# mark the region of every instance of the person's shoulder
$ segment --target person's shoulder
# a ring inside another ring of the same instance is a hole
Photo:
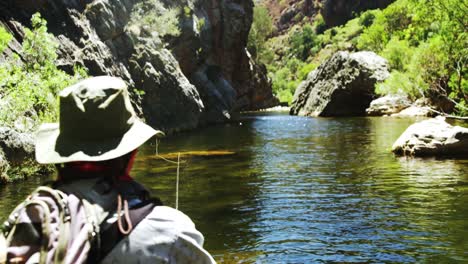
[[[176,223],[183,224],[187,226],[195,228],[195,225],[189,216],[188,216],[184,213],[178,210],[168,206],[156,206],[153,210],[153,211],[150,215],[150,217],[156,220],[173,222]]]

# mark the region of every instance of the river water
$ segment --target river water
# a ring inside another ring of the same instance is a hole
[[[352,262],[395,263],[422,262],[447,263],[468,262],[468,159],[409,159],[395,157],[390,150],[392,144],[415,119],[377,118],[307,118],[270,113],[243,115],[234,123],[206,128],[164,139],[158,145],[158,153],[169,159],[177,160],[177,152],[190,152],[191,156],[181,155],[179,194],[179,209],[190,216],[205,236],[205,246],[219,263],[307,263]],[[156,143],[152,142],[141,149],[133,173],[134,177],[143,183],[167,205],[175,206],[176,194],[176,166],[155,156]],[[0,188],[0,217],[2,218],[38,184],[47,179],[42,178]]]

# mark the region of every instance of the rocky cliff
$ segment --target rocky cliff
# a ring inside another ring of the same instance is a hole
[[[269,12],[273,19],[279,34],[284,33],[288,29],[295,25],[300,24],[311,23],[317,14],[321,14],[327,27],[332,27],[342,25],[360,13],[370,9],[384,8],[396,0],[311,0],[284,0],[280,1],[274,0],[259,0],[258,3],[264,5],[268,8]]]
[[[24,0],[18,1],[8,0],[0,2],[0,24],[13,34],[14,38],[6,51],[7,55],[19,50],[23,35],[23,26],[29,26],[31,14],[39,11],[48,22],[49,31],[54,34],[59,42],[59,67],[71,73],[74,65],[82,65],[88,69],[90,75],[111,75],[121,77],[127,81],[130,87],[143,92],[134,93],[134,102],[140,112],[152,126],[168,131],[176,131],[194,128],[204,123],[221,122],[229,119],[232,111],[257,109],[274,105],[276,101],[271,92],[271,84],[266,75],[265,68],[253,61],[246,50],[247,39],[252,21],[253,1],[223,0],[152,0],[153,4],[160,6],[159,15],[169,10],[177,10],[177,23],[180,33],[175,36],[163,36],[158,29],[142,25],[136,26],[130,23],[135,7],[143,0]]]
[[[357,14],[370,9],[384,8],[396,0],[331,0],[322,0],[322,4],[321,13],[324,19],[326,24],[330,27],[337,26],[345,24],[348,20],[352,19]]]

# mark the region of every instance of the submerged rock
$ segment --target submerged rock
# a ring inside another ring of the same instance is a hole
[[[418,156],[449,156],[468,155],[468,128],[464,128],[459,126],[453,126],[445,122],[444,118],[437,117],[435,118],[419,122],[412,125],[399,137],[392,147],[392,151],[397,155]]]
[[[404,109],[411,106],[411,102],[406,95],[387,95],[374,100],[370,104],[370,106],[366,110],[367,115],[372,116],[377,116],[390,115],[398,113]]]
[[[305,81],[300,84],[295,93],[290,113],[294,115],[317,116],[358,116],[365,115],[365,111],[375,96],[374,91],[375,84],[386,79],[389,75],[387,63],[385,59],[372,52],[363,52],[351,53],[340,51],[335,54],[316,69],[310,73]]]

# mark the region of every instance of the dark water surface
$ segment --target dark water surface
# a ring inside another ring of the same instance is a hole
[[[220,153],[201,153],[197,156],[183,156],[180,175],[179,208],[191,217],[206,237],[205,246],[220,263],[301,263],[346,262],[399,263],[406,262],[457,263],[468,262],[468,159],[408,159],[394,157],[390,150],[392,144],[414,120],[389,118],[345,118],[335,119],[295,117],[276,114],[252,114],[242,116],[238,123],[207,128],[164,139],[159,146],[159,154],[193,151],[229,151]],[[155,157],[155,145],[153,141],[140,151],[133,175],[148,187],[168,205],[175,206],[176,166]],[[33,179],[24,183],[9,185],[0,189],[0,217],[2,218],[42,180]],[[177,159],[172,153],[168,158]]]

